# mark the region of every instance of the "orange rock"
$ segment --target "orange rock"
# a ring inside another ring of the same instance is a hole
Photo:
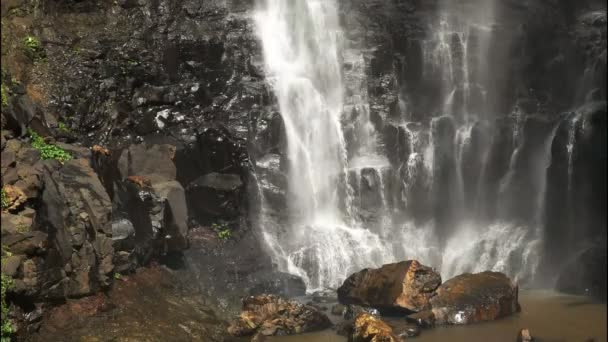
[[[107,156],[110,155],[110,151],[107,149],[103,147],[98,145],[94,145],[92,148],[92,151],[95,153],[102,154]]]
[[[137,185],[142,188],[151,186],[151,182],[147,177],[143,176],[128,176],[127,179]]]
[[[366,313],[362,313],[355,318],[352,336],[349,336],[349,341],[354,342],[400,342],[402,339],[393,334],[392,328],[380,319],[372,315]]]
[[[377,269],[365,269],[350,276],[338,290],[338,298],[342,304],[354,304],[389,310],[393,309],[417,312],[430,308],[429,300],[437,287],[441,284],[441,277],[432,268],[425,266],[414,260],[385,265]]]

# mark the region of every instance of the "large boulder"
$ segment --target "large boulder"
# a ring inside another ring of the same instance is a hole
[[[473,274],[466,273],[455,277],[445,282],[436,290],[436,294],[430,301],[436,324],[469,324],[482,321],[490,321],[510,315],[519,311],[520,307],[518,301],[518,286],[502,273],[485,271],[481,273]]]
[[[289,335],[321,330],[331,326],[331,322],[327,316],[314,307],[302,304],[295,301],[289,301],[277,296],[271,295],[260,295],[248,297],[243,300],[242,312],[238,318],[232,322],[228,329],[229,333],[234,336],[249,336],[258,333],[266,336],[281,335]]]
[[[380,310],[390,311],[392,310],[414,312],[422,311],[430,308],[429,300],[441,282],[441,277],[432,268],[425,266],[414,259],[402,262],[385,265],[377,269],[365,269],[349,276],[338,290],[338,300],[344,304],[355,304],[374,307]]]
[[[394,334],[392,328],[378,317],[364,313],[356,317],[353,325],[352,332],[349,336],[348,342],[399,342],[403,340]]]

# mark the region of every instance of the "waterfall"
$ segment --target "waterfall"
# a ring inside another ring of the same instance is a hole
[[[340,198],[340,194],[353,194],[349,189],[349,167],[347,159],[347,148],[341,124],[341,120],[345,106],[341,57],[342,45],[342,34],[338,21],[338,10],[336,1],[304,0],[298,1],[268,0],[257,11],[255,19],[265,58],[268,82],[272,85],[284,123],[287,140],[288,176],[288,191],[289,228],[285,235],[266,226],[264,232],[273,246],[280,246],[271,249],[272,254],[285,271],[303,275],[309,290],[324,287],[336,287],[349,274],[361,268],[378,264],[391,258],[378,235],[360,226],[353,217],[348,217],[341,208],[342,200],[348,206],[353,202],[353,198]],[[369,155],[373,147],[373,133],[370,128],[368,108],[363,102],[366,94],[355,94],[348,105],[362,120],[358,125],[359,149]],[[355,165],[360,171],[363,165]]]
[[[412,94],[398,94],[395,109],[402,112],[384,117],[375,112],[368,95],[370,65],[363,48],[347,40],[339,24],[337,0],[261,0],[254,19],[265,59],[267,81],[273,91],[285,128],[286,143],[281,169],[287,169],[284,208],[274,208],[274,213],[285,211],[287,216],[264,214],[259,225],[271,255],[280,270],[302,276],[309,290],[338,287],[347,276],[358,270],[408,258],[417,259],[440,270],[444,279],[461,272],[491,270],[502,271],[523,282],[534,277],[540,259],[542,234],[539,218],[543,205],[547,163],[550,162],[551,123],[519,117],[495,120],[492,105],[486,100],[499,95],[487,93],[492,89],[487,59],[489,42],[492,38],[493,1],[485,1],[469,15],[465,11],[457,20],[448,14],[455,10],[448,2],[422,48],[425,58],[423,75],[438,93],[437,110],[423,121],[414,123],[404,100]],[[268,204],[262,203],[262,212],[271,212]]]

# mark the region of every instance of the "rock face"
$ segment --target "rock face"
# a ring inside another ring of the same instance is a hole
[[[561,292],[583,295],[588,295],[605,300],[607,287],[606,280],[606,267],[607,251],[605,247],[597,246],[586,249],[577,256],[562,269],[557,280],[556,287]]]
[[[256,332],[266,336],[279,335],[290,335],[320,330],[330,327],[331,323],[328,317],[316,308],[293,301],[289,301],[277,296],[271,295],[261,295],[259,296],[254,296],[243,299],[243,305],[241,314],[236,320],[232,322],[228,329],[229,333],[234,336],[247,336],[254,335]]]
[[[338,290],[339,301],[344,304],[356,304],[373,307],[382,310],[401,310],[417,312],[431,308],[429,301],[435,290],[441,283],[441,277],[432,269],[413,260],[385,265],[378,269],[365,269],[350,276]]]
[[[3,189],[9,189],[10,204],[2,209],[2,238],[3,252],[10,256],[2,268],[3,274],[11,276],[15,282],[12,291],[32,300],[60,300],[88,295],[110,285],[113,268],[113,249],[111,237],[111,202],[97,175],[91,167],[87,150],[71,146],[73,159],[62,164],[54,160],[41,160],[38,151],[13,139],[3,148]]]
[[[356,317],[354,323],[352,333],[349,337],[349,342],[399,342],[403,340],[394,334],[392,328],[387,324],[377,317],[375,316],[363,313]]]
[[[455,277],[445,282],[436,290],[436,294],[430,301],[436,324],[469,324],[484,321],[490,321],[510,315],[520,310],[518,299],[518,287],[506,275],[496,272],[484,272],[475,274],[463,274]]]

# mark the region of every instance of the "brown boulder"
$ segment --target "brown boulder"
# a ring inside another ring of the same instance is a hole
[[[260,295],[246,298],[243,301],[242,311],[239,317],[230,324],[228,331],[232,336],[250,336],[257,333],[265,336],[280,335],[289,335],[320,330],[330,327],[331,323],[327,316],[314,307],[306,305],[293,301],[289,301],[277,296],[271,295]]]
[[[490,321],[513,314],[520,309],[518,302],[518,286],[502,273],[489,271],[475,274],[462,274],[447,281],[438,288],[435,296],[430,300],[436,324],[468,324],[483,321]]]
[[[364,313],[356,317],[354,323],[352,333],[349,337],[349,342],[399,342],[403,340],[394,334],[392,328],[380,319],[378,317]]]
[[[384,265],[377,269],[365,269],[350,276],[337,291],[339,301],[344,304],[355,304],[374,307],[383,310],[400,310],[417,312],[430,308],[429,300],[437,287],[441,284],[441,277],[431,268],[421,264],[414,259],[402,262]]]

